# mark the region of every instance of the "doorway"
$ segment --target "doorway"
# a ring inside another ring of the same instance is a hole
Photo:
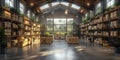
[[[54,39],[57,40],[65,40],[66,39],[66,35],[71,33],[73,30],[73,24],[72,26],[73,22],[73,18],[47,18],[47,32],[49,32],[54,35]]]

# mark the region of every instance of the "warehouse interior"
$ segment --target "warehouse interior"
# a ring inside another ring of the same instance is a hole
[[[120,60],[120,15],[120,0],[0,0],[0,60]]]

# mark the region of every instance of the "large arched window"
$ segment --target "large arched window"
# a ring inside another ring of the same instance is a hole
[[[47,31],[51,32],[51,33],[55,32],[53,33],[60,32],[64,33],[68,32],[72,32],[73,30],[73,18],[47,18],[47,25],[46,23],[47,27]]]
[[[49,4],[47,4],[40,6],[40,9],[43,10],[47,9],[51,7],[54,7],[58,5],[64,5],[64,6],[72,8],[78,10],[80,9],[80,5],[79,7],[78,5],[66,2],[53,2]]]
[[[115,1],[116,0],[107,0],[107,4],[106,2],[108,8],[109,7],[110,7],[114,5]]]
[[[10,7],[14,7],[14,0],[5,0],[5,6]]]
[[[96,10],[96,14],[100,13],[101,11],[101,2],[100,2],[96,5],[96,9],[94,10]]]
[[[27,15],[30,19],[30,10],[27,11]]]
[[[21,2],[20,4],[20,8],[19,9],[21,14],[24,14],[25,7],[24,6]]]

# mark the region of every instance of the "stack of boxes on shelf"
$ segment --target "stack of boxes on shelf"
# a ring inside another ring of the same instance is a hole
[[[6,39],[4,40],[7,40],[7,47],[18,47],[16,46],[20,47],[24,46],[29,45],[32,43],[31,32],[32,29],[31,28],[32,25],[31,24],[32,20],[31,22],[30,19],[26,17],[20,16],[20,15],[9,10],[1,7],[0,10],[1,10],[0,15],[0,27],[4,28],[5,30],[5,35]],[[40,27],[36,26],[38,27],[36,28],[40,30]],[[37,24],[40,26],[38,23]],[[40,37],[39,40],[40,42]],[[38,32],[37,34],[39,34]]]
[[[24,46],[29,45],[32,43],[30,37],[31,37],[30,30],[31,32],[31,28],[30,19],[29,18],[24,16],[23,19],[23,25],[22,34],[23,34],[20,39],[20,43],[21,42],[19,46],[20,47]]]
[[[120,24],[120,14],[119,16],[120,12],[120,7],[115,7],[113,10],[112,8],[109,12],[111,13],[108,13],[110,17],[109,16],[110,24],[110,41],[112,44],[113,45],[116,47],[118,47],[119,46],[120,48],[120,35],[119,37],[120,33],[120,26],[119,28]]]
[[[120,33],[119,32],[120,27],[118,26],[120,26],[119,23],[120,25],[119,18],[119,10],[120,8],[119,7],[115,8],[113,9],[115,10],[111,10],[104,13],[103,15],[95,17],[92,21],[85,23],[83,23],[80,25],[81,29],[81,34],[87,37],[91,37],[91,35],[95,43],[100,44],[102,44],[104,46],[109,46],[109,43],[114,44],[113,42],[115,42],[115,38],[117,40],[119,40],[120,37],[119,36]]]
[[[18,15],[15,13],[9,10],[4,8],[0,8],[1,12],[0,13],[1,13],[0,17],[2,24],[3,22],[2,26],[5,30],[5,34],[6,38],[5,40],[7,40],[7,47],[12,47],[17,46],[18,39],[15,38],[18,38],[19,34],[18,33],[19,31],[18,26],[20,23],[16,21],[20,20],[18,19]]]
[[[40,43],[40,25],[36,23],[32,23],[32,28],[31,32],[33,44]]]
[[[22,30],[23,34],[22,32],[23,36],[22,34],[20,38],[21,41],[19,47],[24,47],[22,46],[30,45],[36,43],[40,43],[40,24],[39,24],[35,22],[29,21],[31,20],[27,17],[24,17],[23,20],[24,20],[23,23],[24,26]]]

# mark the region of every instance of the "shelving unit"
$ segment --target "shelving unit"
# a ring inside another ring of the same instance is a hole
[[[21,47],[25,46],[30,45],[32,44],[33,40],[37,40],[36,39],[40,41],[40,24],[35,22],[34,23],[35,24],[31,24],[33,23],[28,17],[22,16],[20,16],[20,15],[13,12],[8,9],[2,8],[1,6],[0,11],[1,9],[0,16],[0,27],[3,27],[5,30],[5,34],[7,42],[7,47]],[[34,33],[31,32],[32,30],[33,32]],[[32,28],[33,26],[33,30]],[[33,37],[34,35],[34,38]]]
[[[21,35],[20,41],[19,45],[20,43],[19,47],[26,46],[26,45],[30,45],[32,42],[30,36],[31,38],[31,32],[30,34],[31,28],[30,19],[29,18],[24,16],[23,19],[23,23],[22,24],[23,28],[22,29],[22,34],[24,35]]]
[[[119,16],[120,12],[119,11],[120,7],[116,7],[112,9],[111,9],[108,11],[104,12],[104,14],[97,16],[95,18],[94,17],[92,21],[85,23],[80,24],[81,30],[82,31],[80,31],[82,36],[84,36],[84,39],[87,38],[87,40],[91,40],[88,38],[91,38],[95,44],[96,43],[102,45],[106,47],[110,46],[114,46],[118,43],[115,42],[120,42],[119,40],[120,38],[119,36],[120,32],[119,33],[120,26],[119,28],[120,24],[119,26],[120,22],[119,21]]]
[[[40,24],[33,22],[32,25],[32,31],[31,32],[33,44],[38,43],[40,43],[40,33],[41,35],[40,30]]]
[[[0,8],[1,12],[0,13],[1,14],[0,17],[2,24],[1,28],[2,26],[5,30],[5,32],[7,43],[7,47],[13,47],[17,46],[18,38],[20,35],[19,26],[18,28],[19,24],[21,24],[19,21],[18,14],[15,13],[10,11],[10,10],[4,8]]]

